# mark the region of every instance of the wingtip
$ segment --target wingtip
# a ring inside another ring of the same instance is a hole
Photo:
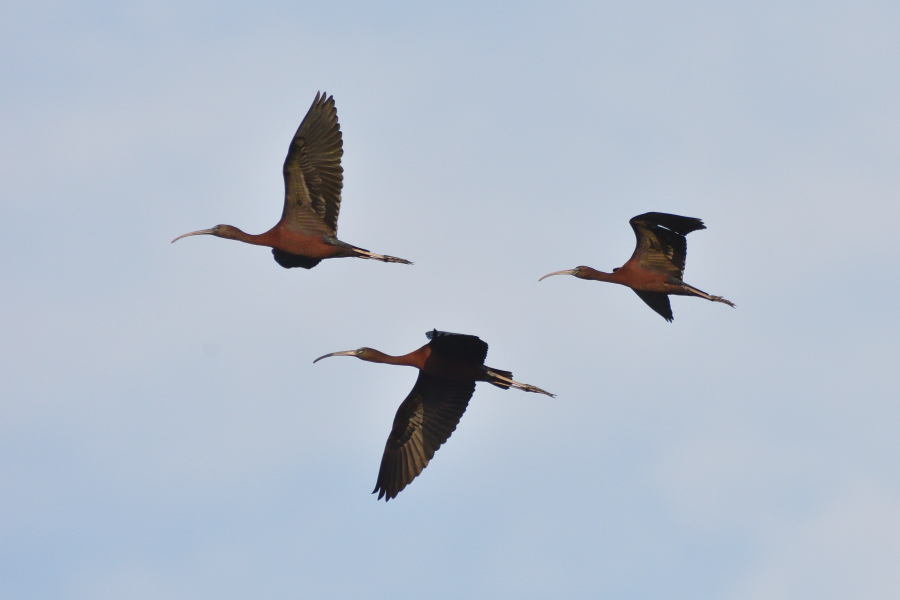
[[[329,95],[326,91],[317,91],[316,96],[314,100],[313,105],[314,106],[321,104],[334,104],[333,95]]]
[[[684,236],[694,231],[707,229],[701,218],[690,217],[668,213],[654,212],[648,212],[633,217],[629,221],[633,226],[642,223],[664,227]]]
[[[387,494],[385,490],[378,485],[377,484],[375,488],[372,492],[372,494],[378,493],[379,494],[376,500],[380,501],[383,497],[385,502],[387,502],[391,499],[391,496]]]

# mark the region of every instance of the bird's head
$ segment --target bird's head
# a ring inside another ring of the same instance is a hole
[[[244,233],[236,227],[230,225],[220,224],[212,228],[190,232],[177,237],[171,241],[173,242],[183,238],[196,235],[211,235],[228,239],[237,239]]]
[[[578,278],[585,279],[590,272],[594,270],[589,267],[583,266],[579,266],[573,269],[566,270],[550,273],[540,278],[539,281],[551,276],[558,275],[570,275],[574,276]]]
[[[324,355],[314,360],[314,363],[327,357],[340,356],[351,356],[356,357],[362,360],[370,361],[374,361],[381,353],[371,348],[363,347],[358,349],[345,351],[335,352]]]

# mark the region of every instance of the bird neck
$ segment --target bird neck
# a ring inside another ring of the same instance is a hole
[[[273,230],[270,230],[262,234],[256,235],[247,233],[234,226],[223,226],[220,232],[213,235],[227,239],[231,239],[254,245],[273,247],[273,244],[276,242]]]
[[[585,267],[580,270],[578,277],[583,279],[607,282],[618,283],[622,283],[621,269],[611,273],[602,272],[589,267]]]
[[[429,353],[426,346],[407,354],[398,356],[389,355],[374,349],[370,350],[362,359],[371,362],[405,366],[409,366],[422,369]]]

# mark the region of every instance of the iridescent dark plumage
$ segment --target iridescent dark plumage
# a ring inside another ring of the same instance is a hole
[[[650,307],[668,321],[672,322],[673,316],[668,295],[696,296],[735,307],[733,303],[719,296],[713,296],[683,282],[686,253],[686,234],[706,228],[700,219],[664,213],[650,212],[631,218],[630,223],[636,235],[636,247],[632,256],[622,267],[614,269],[612,273],[606,273],[584,266],[569,270],[550,273],[540,279],[553,275],[568,274],[580,278],[615,283],[629,287]]]
[[[187,236],[207,234],[252,244],[271,247],[276,262],[284,268],[312,268],[325,258],[356,257],[391,262],[411,264],[408,260],[374,253],[351,245],[337,239],[337,222],[340,210],[343,175],[341,160],[343,154],[341,133],[333,97],[318,94],[292,140],[283,167],[285,194],[282,218],[271,230],[259,235],[250,235],[230,225],[218,225],[210,229],[191,232],[178,237],[173,242]]]
[[[542,389],[512,380],[512,373],[484,366],[488,345],[476,336],[434,331],[428,333],[429,343],[406,355],[391,356],[369,348],[327,354],[313,361],[332,356],[354,356],[366,361],[417,367],[420,371],[416,383],[397,411],[384,451],[374,493],[378,493],[378,499],[392,500],[427,466],[437,450],[451,435],[465,411],[478,381],[484,381],[505,389],[513,388],[553,396]]]

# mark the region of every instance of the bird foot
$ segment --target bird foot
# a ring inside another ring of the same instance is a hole
[[[510,378],[499,374],[494,371],[490,371],[490,374],[497,379],[509,385],[510,387],[524,391],[543,394],[552,397],[556,397],[555,395],[542,389],[532,385],[517,382]]]
[[[400,258],[387,255],[381,255],[369,251],[356,248],[357,256],[361,258],[368,259],[377,260],[388,263],[396,263],[412,265],[413,263],[405,259]]]
[[[723,303],[733,308],[736,308],[736,305],[730,301],[722,297],[718,296],[710,296],[710,300],[717,302]]]
[[[400,258],[386,255],[381,256],[377,259],[383,261],[383,262],[404,264],[413,265],[414,263],[405,259]]]
[[[513,387],[528,392],[539,393],[551,397],[555,398],[556,395],[535,386],[527,384],[519,384]]]

